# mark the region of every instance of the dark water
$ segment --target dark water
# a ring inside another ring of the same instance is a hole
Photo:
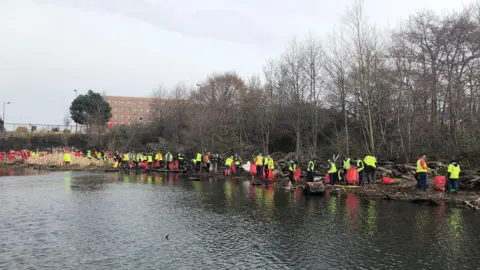
[[[101,174],[63,172],[39,174],[29,170],[29,175],[15,176],[24,172],[0,169],[0,207],[0,269],[404,269],[477,269],[480,243],[480,214],[457,208],[425,206],[399,202],[363,200],[354,195],[317,197],[306,200],[300,192],[276,191],[274,187],[252,187],[247,180],[207,180],[199,182],[190,181],[177,175]]]

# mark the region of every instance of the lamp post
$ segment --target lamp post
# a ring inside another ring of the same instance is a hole
[[[78,96],[78,92],[75,88],[74,91],[76,94],[76,99]],[[75,133],[77,133],[77,123],[75,123]]]
[[[5,119],[5,105],[7,105],[11,103],[9,102],[3,102],[3,113],[2,117],[5,125],[6,122]]]

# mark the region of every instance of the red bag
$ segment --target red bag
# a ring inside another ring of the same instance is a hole
[[[255,164],[253,163],[251,163],[250,168],[250,173],[253,177],[254,176],[257,174],[257,169]]]
[[[388,185],[390,185],[394,183],[394,180],[391,178],[387,177],[383,177],[382,179],[382,183]]]
[[[329,184],[330,182],[330,177],[328,173],[325,175],[325,184]]]
[[[273,173],[273,169],[269,169],[268,178],[268,180],[274,180],[274,176],[275,177]]]
[[[435,176],[434,179],[434,189],[438,191],[445,191],[445,187],[446,181],[447,181],[446,176]]]
[[[231,169],[234,175],[236,174],[236,170],[237,170],[234,162],[232,162],[231,167]]]
[[[0,161],[4,161],[6,157],[6,152],[0,152]]]
[[[173,169],[178,170],[179,166],[178,160],[175,160],[173,163]]]
[[[175,169],[174,168],[174,165],[171,161],[168,165],[168,169],[171,170]]]
[[[358,185],[359,183],[359,175],[356,167],[352,166],[347,170],[346,177],[345,175],[347,183],[351,185]]]
[[[300,181],[301,170],[298,168],[296,168],[294,172],[294,180],[298,182],[299,181]]]

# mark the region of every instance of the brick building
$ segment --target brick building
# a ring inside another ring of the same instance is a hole
[[[141,123],[149,121],[152,119],[153,111],[155,100],[154,98],[130,97],[111,96],[104,96],[104,99],[111,105],[112,111],[112,117],[111,121],[115,125],[130,125],[136,123]]]

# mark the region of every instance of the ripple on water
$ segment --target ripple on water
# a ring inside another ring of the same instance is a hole
[[[154,174],[148,182],[148,175],[132,174],[127,175],[75,173],[54,173],[50,174],[0,178],[0,218],[0,269],[175,269],[401,269],[438,269],[439,265],[447,269],[476,267],[480,232],[478,215],[461,209],[435,208],[395,202],[361,200],[355,196],[328,196],[306,200],[299,193],[280,192],[271,187],[250,187],[246,181],[227,180],[228,184],[220,180],[193,182]],[[450,254],[459,260],[448,259],[444,254]]]

